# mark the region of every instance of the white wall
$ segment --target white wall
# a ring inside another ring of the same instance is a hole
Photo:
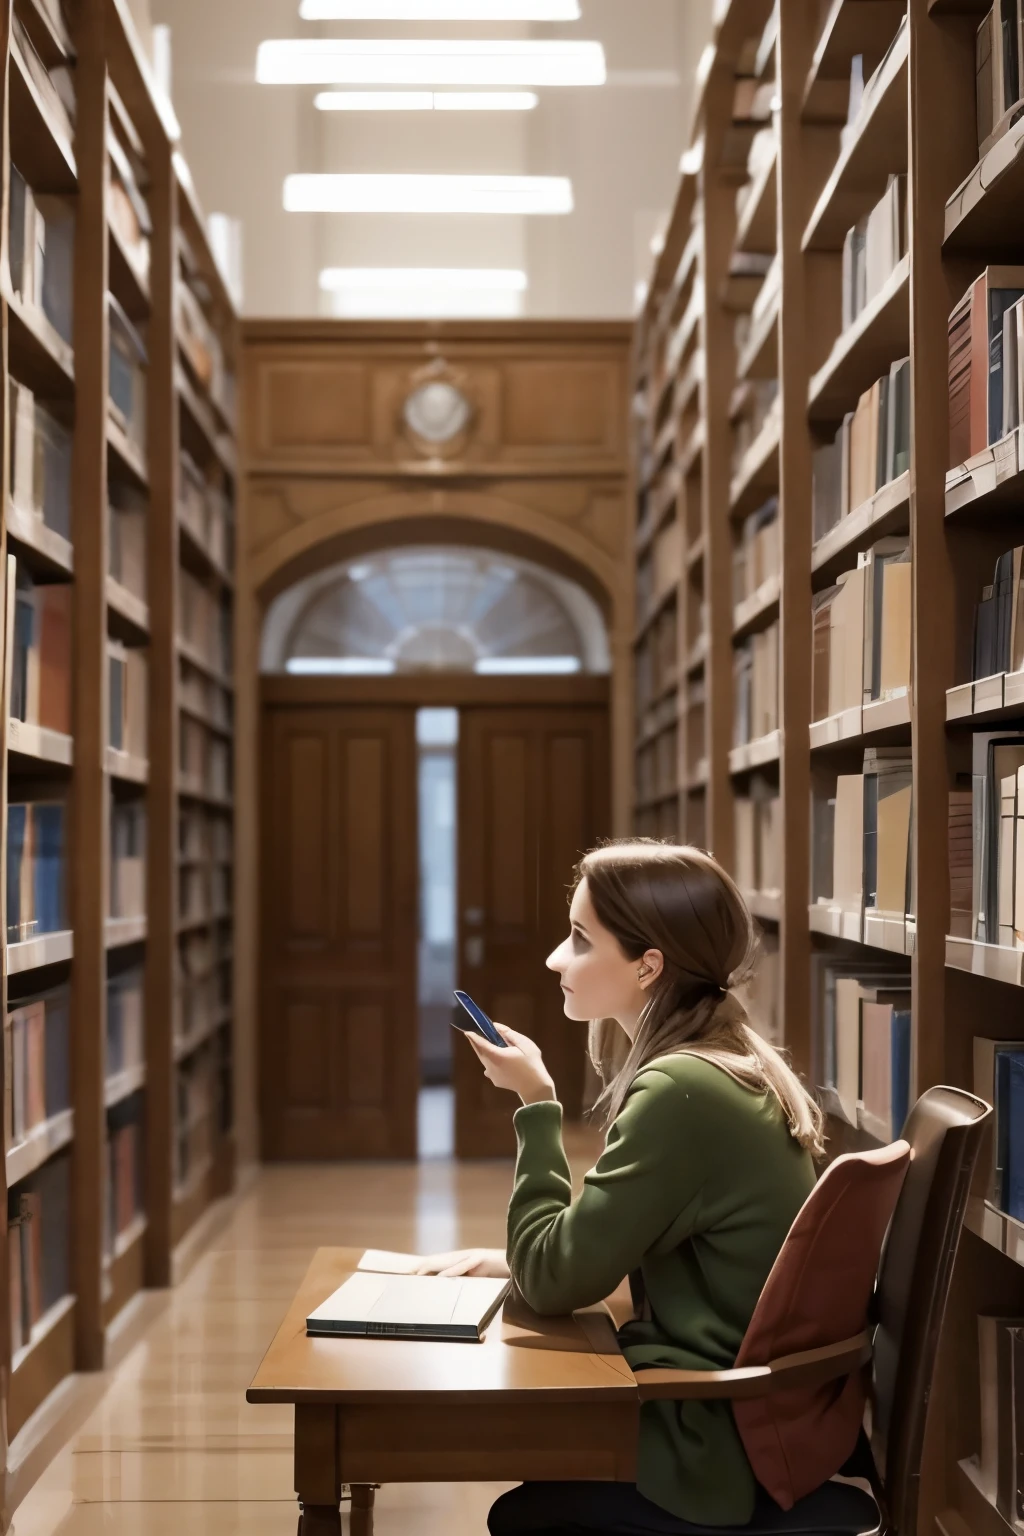
[[[151,17],[172,27],[173,98],[183,131],[183,144],[203,206],[241,218],[244,231],[246,312],[252,315],[307,316],[323,311],[316,278],[322,265],[525,266],[530,285],[524,312],[541,317],[624,317],[632,312],[634,285],[649,266],[648,242],[671,197],[688,123],[693,71],[709,32],[711,0],[582,0],[583,21],[565,28],[533,28],[539,34],[599,38],[606,48],[611,83],[602,88],[544,92],[538,110],[528,114],[326,114],[313,110],[313,89],[255,85],[255,50],[263,38],[308,35],[317,29],[298,18],[298,0],[148,0]],[[577,208],[569,217],[546,218],[285,215],[281,206],[282,183],[288,171],[480,171],[570,175]],[[422,34],[472,35],[472,29],[435,26]],[[677,84],[667,88],[643,77],[676,72]],[[362,25],[348,30],[364,37],[397,29]],[[147,0],[134,0],[136,12],[145,13]]]

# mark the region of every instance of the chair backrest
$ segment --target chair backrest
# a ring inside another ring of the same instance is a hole
[[[890,1226],[881,1260],[876,1297],[878,1324],[874,1337],[872,1450],[882,1481],[892,1526],[907,1536],[916,1530],[922,1454],[929,1398],[942,1323],[974,1167],[991,1108],[977,1097],[955,1088],[935,1087],[926,1091],[913,1107],[902,1133],[912,1150],[912,1159]]]
[[[735,1363],[737,1368],[767,1364],[777,1358],[845,1341],[866,1330],[882,1245],[912,1157],[909,1145],[902,1140],[874,1151],[840,1156],[826,1170],[798,1212],[761,1293]],[[863,1419],[868,1385],[864,1371],[814,1387],[791,1388],[765,1397],[732,1403],[736,1425],[756,1478],[782,1508],[787,1509],[838,1471],[854,1449]]]

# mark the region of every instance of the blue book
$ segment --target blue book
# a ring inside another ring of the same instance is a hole
[[[911,1013],[909,1009],[894,1009],[892,1016],[891,1053],[891,1123],[893,1139],[898,1138],[906,1121],[909,1111],[911,1064]]]
[[[27,823],[27,806],[23,803],[8,805],[7,822],[8,846],[6,872],[7,936],[8,943],[16,943],[21,939],[20,921],[21,870]]]
[[[41,934],[59,931],[65,927],[64,876],[64,805],[58,802],[35,802],[32,806],[35,840],[35,860],[34,883],[37,932]]]
[[[1001,1052],[997,1060],[997,1132],[1004,1154],[1002,1162],[1003,1176],[1002,1209],[1017,1221],[1024,1221],[1024,1051]]]

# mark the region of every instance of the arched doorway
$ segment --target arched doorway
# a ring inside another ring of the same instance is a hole
[[[454,1098],[455,1150],[462,1156],[503,1155],[514,1150],[509,1103],[483,1080],[478,1064],[449,1028],[454,985],[469,990],[489,1012],[541,1041],[569,1115],[580,1112],[584,1078],[584,1031],[562,1018],[561,996],[542,962],[565,931],[566,886],[579,852],[609,831],[608,635],[599,605],[580,582],[525,555],[447,540],[361,549],[278,590],[265,613],[261,633],[262,725],[261,1121],[265,1157],[407,1156],[446,1149],[440,1105]]]

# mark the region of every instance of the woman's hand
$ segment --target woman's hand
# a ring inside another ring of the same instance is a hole
[[[500,1024],[494,1025],[507,1043],[505,1049],[495,1046],[476,1034],[466,1034],[466,1038],[483,1064],[486,1077],[497,1087],[518,1093],[523,1104],[556,1100],[555,1085],[544,1064],[541,1051],[534,1041]]]
[[[419,1275],[438,1275],[454,1277],[468,1276],[509,1279],[509,1270],[505,1254],[502,1250],[477,1248],[432,1255],[422,1259],[415,1272]]]

